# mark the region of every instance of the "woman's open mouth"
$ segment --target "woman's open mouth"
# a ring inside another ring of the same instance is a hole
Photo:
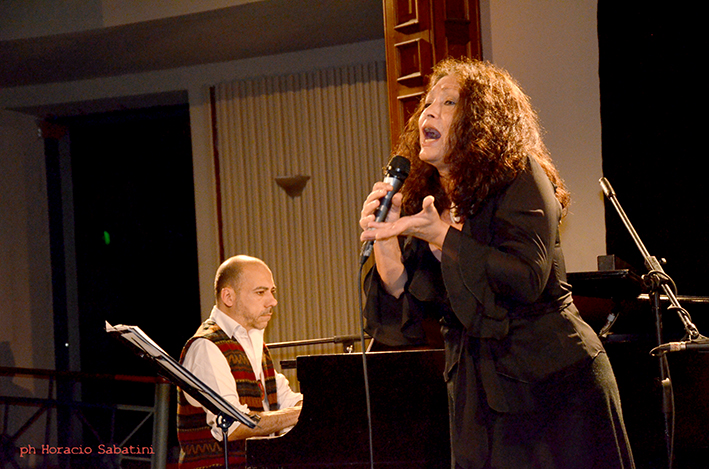
[[[423,129],[423,135],[425,140],[436,140],[440,138],[441,136],[440,132],[434,128],[430,127],[427,127]]]

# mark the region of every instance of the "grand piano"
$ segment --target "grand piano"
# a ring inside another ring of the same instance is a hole
[[[685,331],[677,313],[669,310],[670,302],[665,296],[661,296],[659,316],[653,311],[653,300],[641,278],[628,268],[604,268],[602,263],[613,259],[599,259],[599,271],[568,273],[568,279],[573,287],[574,300],[583,318],[598,332],[611,322],[610,334],[603,336],[603,342],[614,370],[620,393],[626,427],[638,469],[665,469],[669,468],[665,422],[665,416],[670,421],[672,439],[673,467],[680,469],[706,469],[709,465],[709,358],[709,352],[687,351],[666,354],[665,358],[669,367],[669,385],[661,382],[660,359],[649,352],[661,343],[684,340]],[[678,295],[678,301],[691,315],[692,321],[703,335],[709,334],[709,297]],[[671,390],[669,404],[662,403],[664,390]]]
[[[296,358],[297,373],[301,391],[305,398],[299,422],[288,432],[279,436],[246,439],[247,467],[260,469],[295,468],[312,469],[345,467],[354,469],[372,467],[410,469],[441,469],[450,467],[450,453],[446,387],[443,378],[444,353],[441,349],[397,352],[371,352],[366,354],[371,407],[372,451],[370,455],[369,430],[362,353],[302,356]]]
[[[367,364],[371,402],[373,455],[370,459],[368,424],[361,354],[346,354],[301,356],[296,359],[300,390],[306,395],[299,423],[283,436],[247,439],[246,444],[247,467],[258,469],[320,469],[344,467],[351,468],[434,469],[450,467],[447,397],[442,375],[444,356],[442,350],[367,353]],[[574,298],[582,316],[597,331],[603,329],[611,315],[618,318],[604,340],[619,385],[626,425],[638,468],[663,469],[667,467],[657,359],[648,353],[657,343],[655,318],[639,277],[626,269],[608,271],[569,273],[569,282],[573,285]],[[675,467],[705,469],[709,454],[709,396],[709,353],[686,353],[669,356],[674,391],[675,431],[674,445]],[[681,298],[683,306],[691,312],[700,331],[706,334],[709,329],[709,297]],[[665,341],[681,340],[682,331],[675,316],[665,312]]]

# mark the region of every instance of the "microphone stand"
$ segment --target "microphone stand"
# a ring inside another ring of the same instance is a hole
[[[665,272],[659,260],[648,252],[617,199],[615,192],[607,179],[603,176],[599,181],[605,195],[613,205],[644,259],[645,265],[649,272],[641,277],[649,287],[652,306],[656,321],[655,325],[658,348],[663,348],[662,314],[660,299],[661,290],[666,295],[671,304],[668,309],[674,309],[678,314],[685,330],[688,341],[707,340],[699,332],[696,326],[692,323],[690,315],[680,304],[676,294],[676,287],[672,279]],[[659,366],[662,401],[662,408],[664,419],[664,433],[668,458],[668,466],[672,468],[673,458],[673,429],[670,423],[670,415],[672,411],[672,385],[669,375],[669,366],[665,354],[661,353]]]

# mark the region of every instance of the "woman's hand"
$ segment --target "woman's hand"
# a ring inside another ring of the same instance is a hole
[[[407,277],[401,257],[401,252],[398,241],[395,236],[387,239],[381,238],[374,245],[374,256],[376,260],[376,267],[384,287],[392,296],[399,297],[403,292]],[[374,223],[376,211],[380,204],[380,199],[384,197],[388,191],[393,190],[392,185],[382,182],[377,182],[363,204],[359,223],[363,231],[361,238],[362,242],[375,238],[365,238],[365,233],[370,232],[370,224]],[[400,219],[402,195],[398,193],[393,196],[391,206],[384,221],[391,223]]]
[[[393,190],[392,186],[384,182],[377,182],[363,204],[361,212],[361,217],[359,222],[362,230],[369,230],[369,224],[375,220],[375,214],[380,204],[380,200],[386,195],[388,191]],[[392,203],[385,220],[387,222],[392,222],[398,219],[400,215],[402,196],[397,193],[392,197]]]
[[[364,230],[361,236],[362,241],[388,239],[401,235],[410,235],[423,240],[441,250],[447,232],[451,225],[442,220],[434,204],[434,197],[429,195],[423,201],[422,211],[412,216],[406,216],[399,218],[400,208],[400,202],[394,219],[387,218],[387,222],[375,222],[373,217],[363,217],[360,222]],[[362,225],[363,221],[367,222],[366,227]]]

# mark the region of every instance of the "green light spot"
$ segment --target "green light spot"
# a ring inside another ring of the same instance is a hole
[[[110,234],[106,231],[104,231],[103,234],[105,244],[108,245],[110,244]]]

